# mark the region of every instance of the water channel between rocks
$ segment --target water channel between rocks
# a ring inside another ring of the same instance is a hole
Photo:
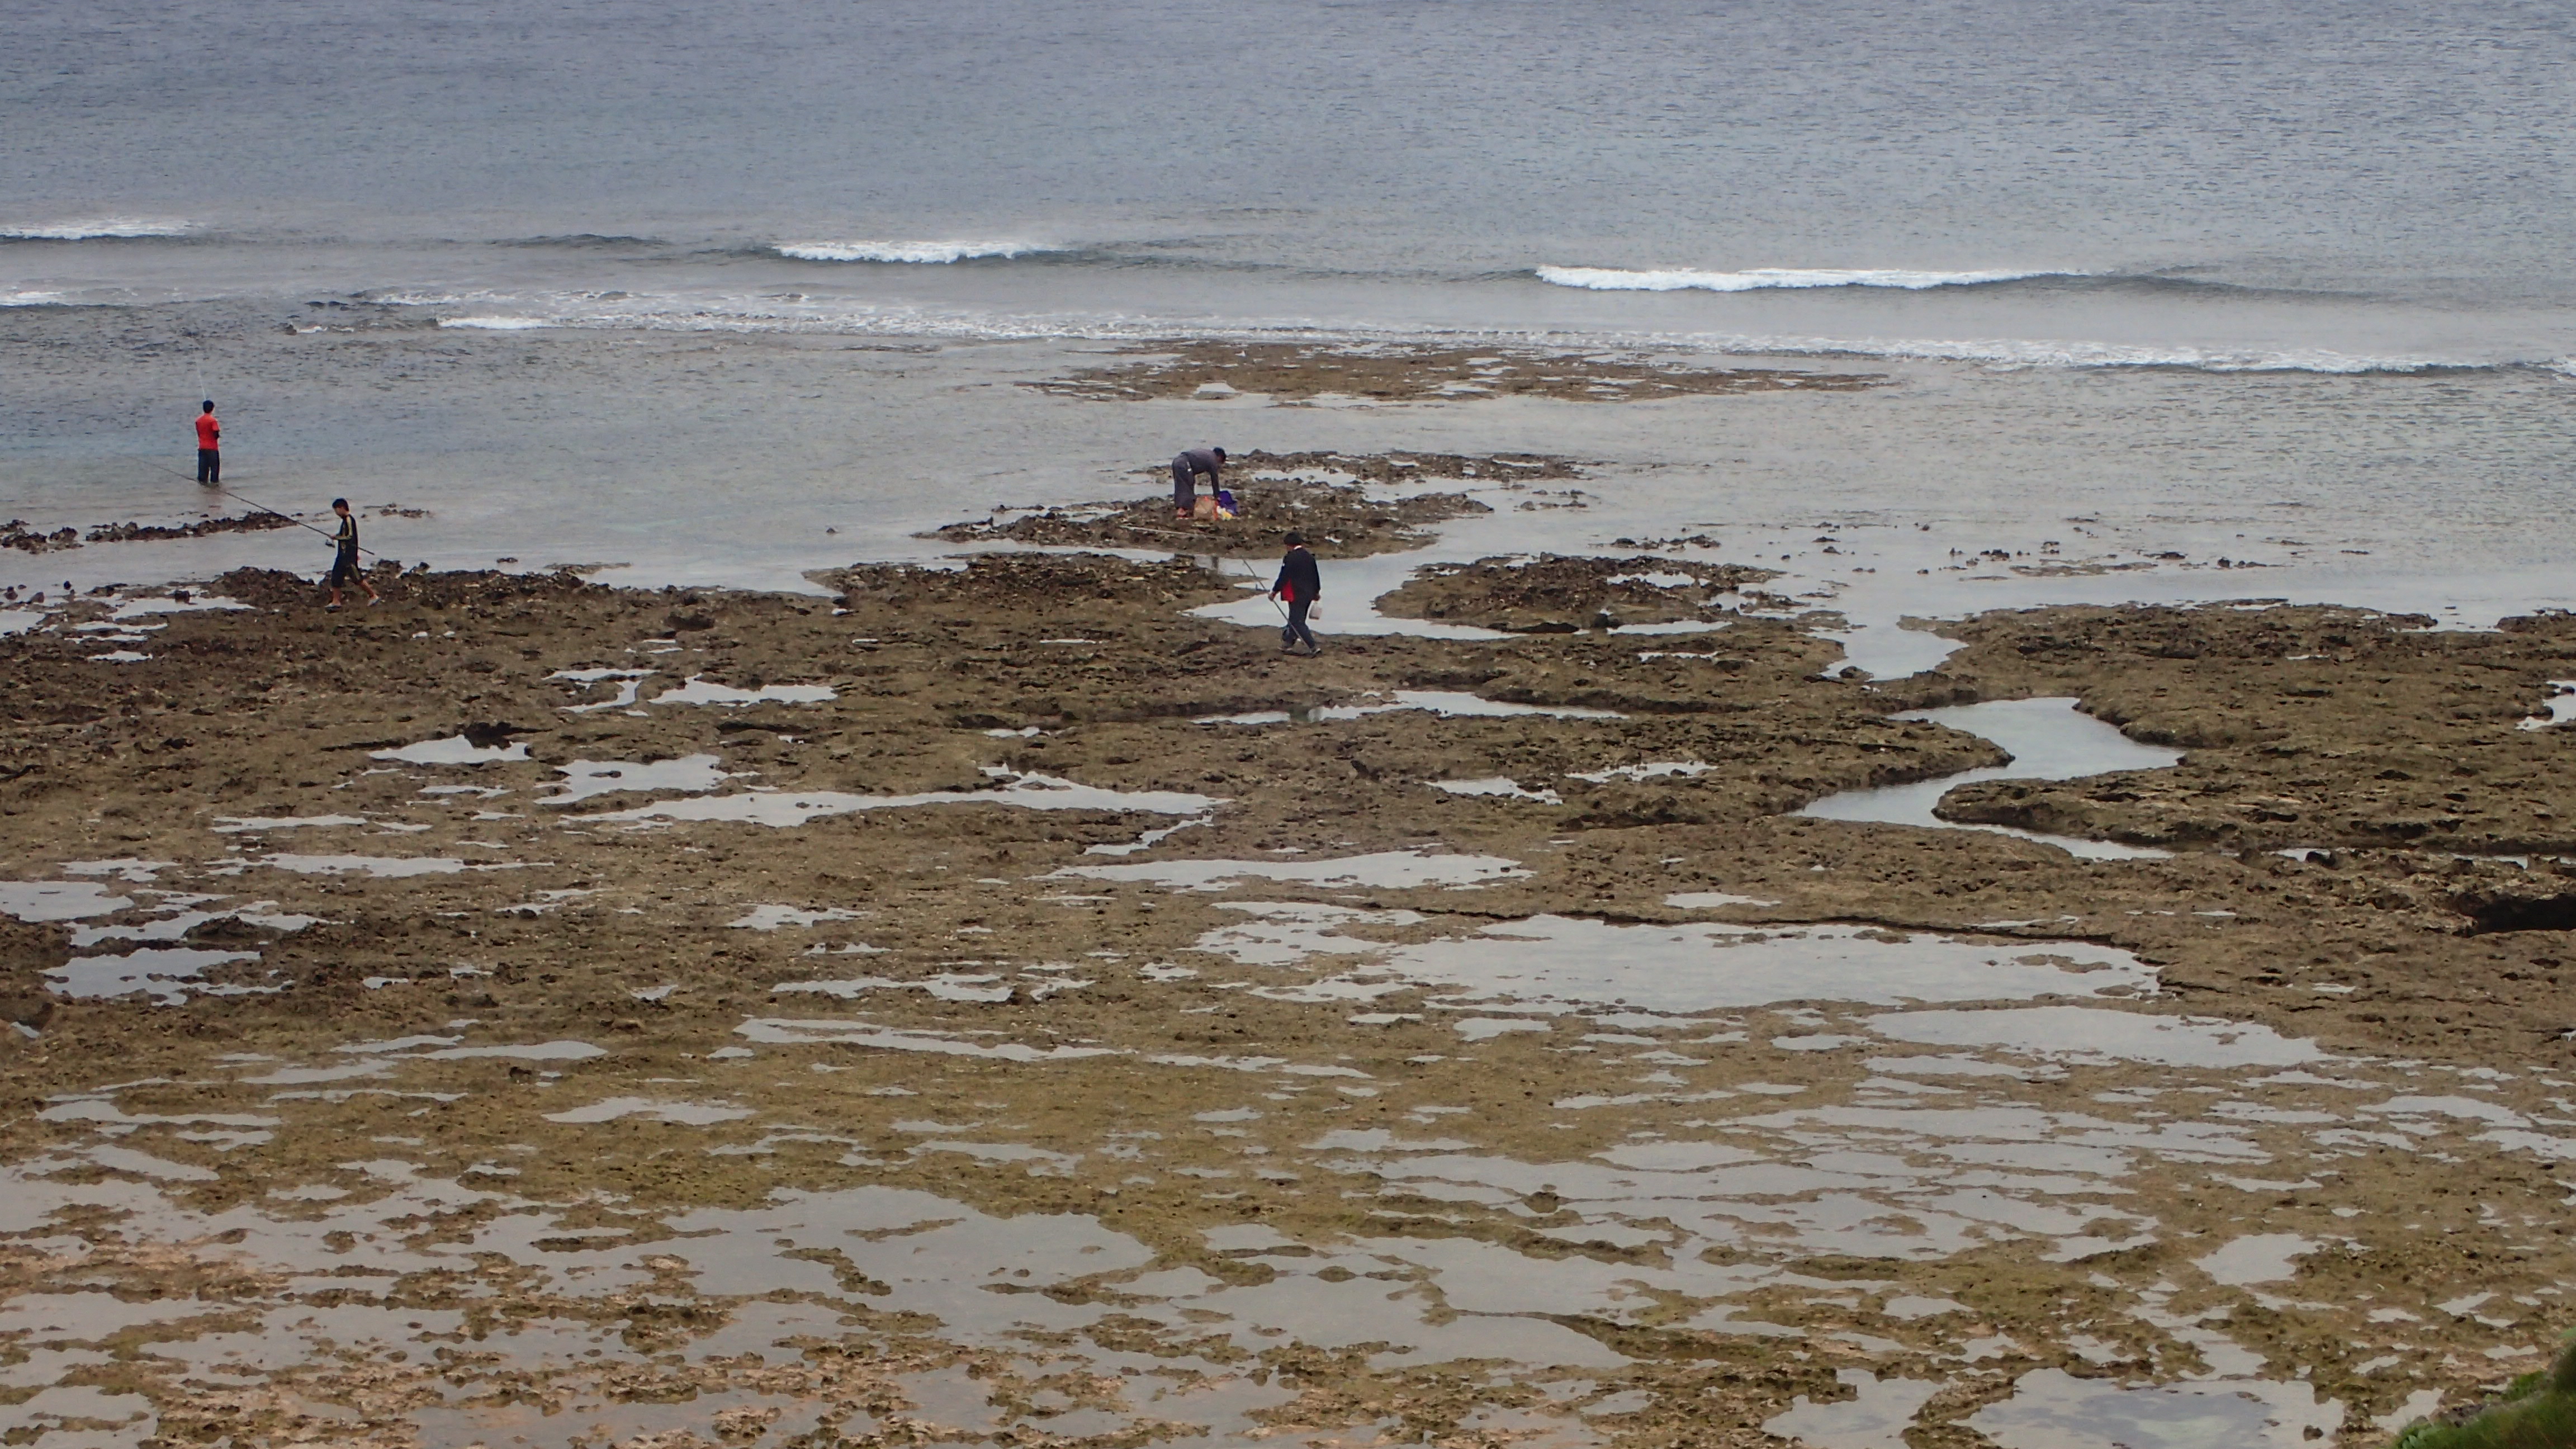
[[[1993,832],[2053,845],[2080,857],[2100,859],[2162,858],[2167,852],[2112,842],[2051,835],[2003,826],[1958,823],[1938,818],[1933,808],[1954,787],[1994,780],[2063,780],[2113,772],[2172,767],[2182,752],[2131,741],[2115,727],[2079,712],[2074,698],[2038,698],[1909,711],[1895,719],[1932,722],[1988,739],[2014,756],[2009,764],[1897,785],[1843,792],[1812,802],[1798,813],[1813,818]]]

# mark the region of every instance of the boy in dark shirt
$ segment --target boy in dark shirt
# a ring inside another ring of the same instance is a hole
[[[366,578],[361,566],[356,520],[346,498],[333,499],[332,507],[339,520],[338,532],[334,535],[335,560],[328,578],[330,594],[327,610],[337,610],[342,606],[342,589],[353,583],[367,592],[370,605],[381,604],[381,598]]]
[[[1302,533],[1292,532],[1285,536],[1286,549],[1279,573],[1270,592],[1273,599],[1285,599],[1288,609],[1286,623],[1282,631],[1282,650],[1290,652],[1301,638],[1310,657],[1321,652],[1307,623],[1308,613],[1320,596],[1320,577],[1316,560],[1307,548]]]

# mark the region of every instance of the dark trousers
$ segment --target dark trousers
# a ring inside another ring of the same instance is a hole
[[[1286,625],[1282,628],[1282,648],[1291,647],[1301,639],[1309,650],[1319,648],[1306,620],[1312,601],[1301,599],[1289,601]]]
[[[220,474],[220,450],[200,447],[197,451],[197,482],[202,485],[219,486]]]
[[[1183,465],[1176,464],[1172,470],[1174,503],[1176,511],[1185,513],[1193,510],[1196,492],[1196,474]]]

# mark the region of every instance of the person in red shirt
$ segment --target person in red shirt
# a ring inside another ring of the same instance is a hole
[[[204,400],[201,413],[195,420],[198,443],[197,482],[203,486],[219,487],[220,473],[219,439],[220,429],[213,400]]]

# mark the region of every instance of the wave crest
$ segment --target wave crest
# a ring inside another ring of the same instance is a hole
[[[2042,270],[1947,271],[1762,268],[1728,272],[1687,269],[1655,270],[1542,266],[1534,270],[1539,280],[1558,286],[1607,291],[1661,291],[1698,290],[1717,292],[1848,287],[1869,287],[1920,290],[1951,286],[1975,286],[2040,278],[2077,277],[2084,274]]]
[[[1010,258],[1052,252],[1060,249],[1040,243],[992,240],[823,240],[778,243],[774,248],[776,254],[793,259],[814,261],[925,264],[945,264],[968,260]]]
[[[108,239],[172,238],[187,235],[194,229],[193,223],[126,218],[102,218],[31,226],[0,226],[0,240],[37,241],[68,241]]]

